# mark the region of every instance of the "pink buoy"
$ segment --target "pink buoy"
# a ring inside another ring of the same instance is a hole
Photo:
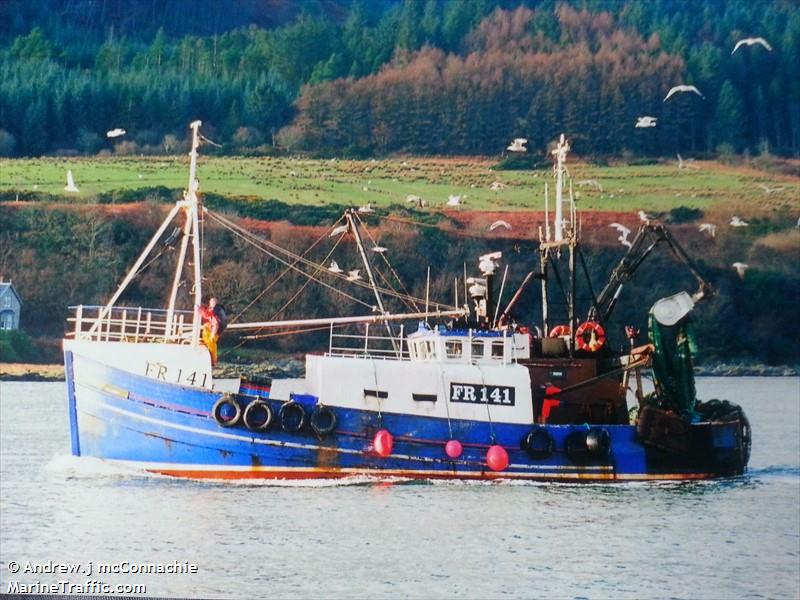
[[[492,471],[503,471],[508,467],[509,459],[507,451],[501,445],[493,445],[487,450],[486,463]]]
[[[393,447],[393,436],[386,429],[377,430],[373,440],[373,446],[375,453],[382,457],[386,457],[391,454]]]
[[[452,439],[446,443],[445,450],[447,456],[454,459],[460,457],[463,451],[462,444],[458,440]]]

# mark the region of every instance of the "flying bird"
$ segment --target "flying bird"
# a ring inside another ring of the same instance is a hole
[[[699,227],[699,232],[708,232],[711,237],[715,237],[716,225],[711,223],[702,223]]]
[[[704,97],[697,88],[693,85],[689,85],[681,84],[671,88],[666,96],[663,101],[665,102],[668,99],[674,94],[680,92],[693,92],[697,94],[702,98]]]
[[[643,128],[654,127],[658,124],[656,123],[657,119],[656,117],[648,116],[644,116],[640,117],[637,117],[637,121],[635,125],[636,128]]]
[[[385,247],[379,246],[377,245],[373,247],[372,246],[371,251],[381,254],[385,253],[388,249]]]
[[[734,227],[745,227],[749,226],[749,223],[743,220],[737,216],[733,216],[730,221],[730,225]]]
[[[343,273],[343,271],[335,260],[332,260],[330,265],[328,269],[330,272],[338,274]]]
[[[523,145],[527,143],[527,139],[523,138],[517,138],[513,140],[512,144],[507,147],[507,150],[514,152],[527,152],[527,148]]]
[[[503,190],[507,188],[507,185],[499,181],[494,181],[490,186],[490,190],[495,191],[495,192]]]
[[[411,203],[413,203],[420,207],[424,206],[424,202],[420,196],[414,195],[410,194],[406,196],[406,202]]]
[[[71,170],[67,170],[67,184],[64,188],[65,191],[75,193],[79,192],[78,188],[75,184]]]
[[[121,136],[126,134],[126,130],[125,130],[121,128],[116,128],[109,130],[106,134],[108,138],[113,138]]]
[[[497,229],[502,227],[508,230],[512,230],[512,226],[506,221],[502,220],[498,220],[490,224],[489,231],[493,231]]]
[[[347,232],[349,228],[347,224],[344,224],[339,226],[332,230],[332,231],[329,235],[329,237],[334,237],[336,236]]]
[[[640,221],[644,222],[648,222],[652,220],[655,220],[655,218],[649,215],[644,211],[640,210],[638,214]]]
[[[765,193],[769,194],[782,191],[786,188],[784,187],[770,187],[762,183],[758,183],[757,186],[764,190]]]
[[[356,269],[354,270],[348,271],[347,280],[348,281],[355,281],[360,279],[360,269]]]
[[[359,207],[357,212],[364,214],[370,213],[374,213],[375,211],[374,210],[369,203],[367,205]]]
[[[618,239],[621,243],[623,245],[627,247],[632,247],[632,242],[629,241],[626,234],[622,234]]]
[[[772,48],[769,44],[764,38],[760,37],[754,38],[745,38],[737,42],[731,54],[734,54],[741,46],[746,45],[751,46],[756,44],[760,44],[764,46],[768,51],[772,51]]]
[[[461,205],[462,199],[461,195],[449,195],[449,199],[446,203],[447,206],[457,206]]]
[[[740,262],[736,262],[732,264],[732,266],[737,272],[740,278],[743,278],[746,270],[749,268],[749,265],[745,263]]]
[[[617,222],[613,222],[608,226],[615,229],[624,237],[627,237],[631,232],[631,230],[625,226]]]

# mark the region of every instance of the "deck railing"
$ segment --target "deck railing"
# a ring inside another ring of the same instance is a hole
[[[336,333],[331,325],[328,356],[340,356],[385,359],[397,359],[408,360],[409,356],[403,325],[400,326],[399,336],[393,337],[382,335],[376,335],[370,332],[370,323],[365,323],[364,332],[354,334]],[[383,325],[380,325],[381,331],[383,331]]]
[[[106,311],[105,306],[95,306],[79,305],[68,307],[74,316],[68,317],[67,321],[70,326],[66,336],[78,340],[105,341],[122,341],[132,343],[159,342],[164,343],[187,344],[191,343],[193,326],[193,311],[173,310],[172,318],[168,320],[168,311],[161,309],[153,309],[138,307],[114,307]]]

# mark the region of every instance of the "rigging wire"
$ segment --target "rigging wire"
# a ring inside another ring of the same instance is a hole
[[[380,256],[388,267],[394,277],[402,288],[406,296],[410,299],[410,303],[401,297],[401,299],[406,306],[413,309],[414,311],[419,312],[419,308],[398,274],[386,257],[382,253]],[[356,218],[358,218],[359,222],[362,226],[363,230],[375,247],[378,243],[371,234],[364,224],[362,219],[356,214]],[[381,271],[377,271],[382,280],[385,282],[388,287],[394,291],[392,285]]]
[[[265,294],[281,280],[286,274],[292,270],[291,267],[287,267],[264,289],[233,318],[230,322],[235,322],[261,298]],[[327,232],[326,232],[321,236],[304,252],[302,256],[306,255],[314,249],[321,241],[327,237]],[[334,247],[334,251],[337,248],[341,239],[339,239]],[[344,217],[341,217],[334,225],[338,224]]]
[[[308,272],[297,266],[298,262],[310,269],[320,270],[319,264],[257,236],[217,213],[209,211],[209,215],[221,225],[227,228],[255,247],[259,248],[263,252],[304,276],[314,278]],[[370,304],[364,302],[347,293],[332,286],[319,279],[313,278],[317,283],[364,306],[371,308]],[[345,275],[330,272],[323,266],[326,275],[333,276],[343,281],[347,281],[365,289],[372,289],[368,282],[356,281],[349,281]],[[421,299],[401,294],[394,290],[379,287],[378,289],[382,294],[400,299],[411,299],[422,303]],[[433,305],[438,309],[444,309],[449,310],[458,308],[438,302]],[[275,252],[282,254],[294,259],[293,264],[276,255]]]

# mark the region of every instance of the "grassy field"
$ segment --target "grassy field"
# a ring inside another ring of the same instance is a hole
[[[379,160],[318,160],[303,158],[206,157],[199,159],[200,190],[234,196],[248,196],[302,204],[387,205],[405,202],[407,195],[420,196],[430,208],[443,207],[451,194],[461,195],[468,210],[542,210],[545,180],[552,186],[551,171],[493,171],[494,160],[475,158],[398,158]],[[675,163],[641,166],[617,166],[601,167],[575,162],[569,164],[579,208],[592,211],[668,210],[678,207],[736,210],[746,215],[767,211],[800,212],[800,177],[770,174],[750,166],[728,166],[714,161],[696,161],[691,168],[678,169]],[[19,192],[37,192],[60,195],[81,202],[93,202],[99,194],[116,190],[143,189],[142,201],[147,199],[146,189],[159,186],[176,189],[186,188],[188,157],[108,158],[55,158],[0,160],[0,200],[14,200]],[[72,195],[64,192],[67,170],[71,170],[80,192]],[[496,181],[507,186],[495,192],[489,188]],[[758,184],[784,189],[767,193]],[[600,186],[585,182],[594,179]]]

